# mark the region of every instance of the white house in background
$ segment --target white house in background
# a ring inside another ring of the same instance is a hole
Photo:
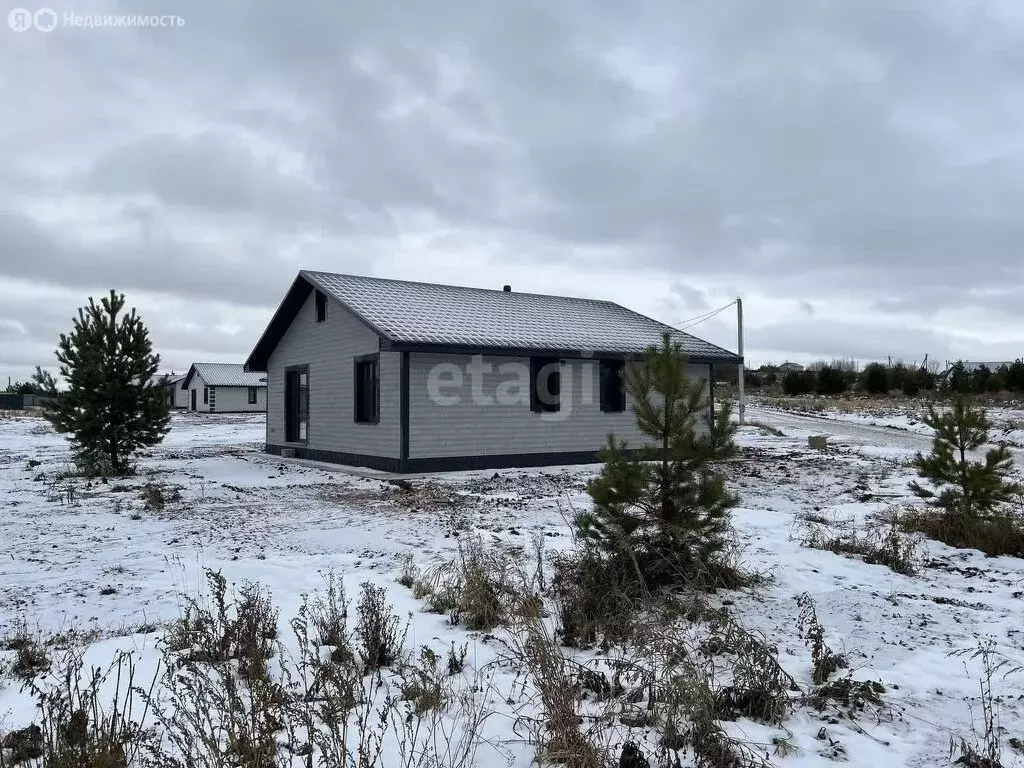
[[[695,380],[711,380],[714,365],[740,362],[735,354],[608,301],[491,290],[301,270],[248,359],[245,369],[267,375],[268,396],[266,452],[273,454],[402,472],[411,472],[594,462],[611,431],[636,446],[643,438],[620,378],[625,359],[640,357],[668,331],[688,355],[688,375]]]
[[[226,413],[251,412],[265,412],[267,408],[267,394],[266,375],[246,372],[242,364],[224,363],[194,363],[180,384],[180,388],[185,394],[188,411]]]
[[[166,392],[168,404],[171,409],[182,409],[186,408],[188,403],[187,394],[182,388],[181,384],[185,377],[185,374],[174,374],[173,372],[168,374],[158,374],[156,379],[157,385],[162,387]]]

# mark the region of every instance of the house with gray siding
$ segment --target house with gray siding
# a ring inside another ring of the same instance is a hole
[[[265,375],[247,372],[240,363],[194,363],[180,383],[180,388],[185,394],[186,406],[189,411],[215,413],[265,412],[267,408],[267,384]]]
[[[740,362],[735,354],[608,301],[482,289],[301,270],[245,363],[246,372],[267,377],[267,453],[398,472],[415,472],[595,462],[610,432],[637,445],[640,441],[632,406],[622,388],[621,372],[626,360],[639,358],[668,331],[688,355],[688,375],[707,384],[716,365]]]
[[[154,386],[160,386],[165,392],[169,408],[174,409],[185,409],[188,404],[188,393],[182,389],[181,384],[185,377],[185,374],[174,374],[173,372],[168,374],[160,374],[154,380]]]

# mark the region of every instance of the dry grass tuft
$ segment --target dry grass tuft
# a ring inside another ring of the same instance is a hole
[[[491,631],[506,621],[509,614],[509,599],[516,591],[512,565],[506,555],[486,550],[479,539],[472,539],[460,543],[458,556],[451,561],[431,568],[413,584],[413,595],[425,601],[425,607],[429,612],[449,615],[452,624],[462,624],[471,631]]]
[[[958,514],[932,510],[911,510],[904,514],[900,523],[902,530],[921,534],[930,539],[940,541],[955,548],[979,550],[989,556],[1008,556],[1024,557],[1024,501],[1015,509],[1006,509],[1001,513],[988,516],[971,518]]]
[[[908,514],[897,507],[890,507],[869,517],[862,526],[858,526],[853,518],[838,519],[817,513],[807,514],[797,520],[798,538],[803,546],[855,557],[866,563],[884,565],[898,573],[911,576],[917,573],[921,555],[921,541],[919,536],[906,531]]]

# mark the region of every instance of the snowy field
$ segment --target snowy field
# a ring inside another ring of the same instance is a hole
[[[472,634],[429,612],[394,580],[407,554],[423,567],[455,556],[459,542],[473,537],[528,557],[539,539],[549,552],[572,545],[565,514],[587,504],[585,485],[597,466],[457,473],[414,478],[412,494],[373,472],[360,476],[275,459],[260,452],[265,429],[262,416],[175,414],[167,441],[140,460],[138,477],[101,483],[72,480],[73,496],[52,479],[70,464],[67,444],[38,417],[0,415],[0,636],[24,624],[43,634],[90,631],[89,662],[103,664],[117,648],[137,651],[142,679],[154,672],[162,628],[180,615],[184,596],[202,592],[204,569],[220,569],[230,582],[257,581],[270,589],[285,626],[306,593],[322,587],[326,573],[340,574],[351,597],[366,580],[385,587],[399,615],[411,614],[408,645],[444,652],[454,643],[470,646],[465,675],[486,674],[494,713],[481,727],[475,766],[530,766],[535,750],[520,721],[524,711],[517,671],[504,663],[502,631]],[[752,426],[740,430],[743,459],[730,466],[731,484],[743,497],[734,517],[746,567],[771,577],[752,591],[718,593],[714,598],[750,629],[761,631],[776,648],[782,665],[805,691],[811,687],[811,653],[797,630],[800,594],[812,596],[829,646],[847,655],[856,679],[882,682],[886,707],[855,720],[801,707],[779,728],[738,720],[726,730],[757,745],[771,765],[814,767],[840,762],[874,768],[947,765],[951,739],[975,744],[981,737],[980,662],[954,652],[971,652],[987,639],[1006,657],[1024,661],[1024,560],[992,558],[930,542],[922,544],[920,572],[911,578],[885,567],[800,545],[799,516],[861,519],[892,504],[908,502],[906,459],[929,442],[909,420],[840,422],[848,413],[810,420],[770,409],[754,409],[750,416],[781,429],[782,437]],[[1006,765],[1024,765],[1009,740],[1024,739],[1024,674],[993,679]],[[0,678],[0,732],[24,727],[32,717],[32,701],[14,680]],[[179,490],[180,498],[159,511],[145,508],[140,491],[148,481]],[[824,432],[834,436],[826,453],[807,450],[807,436]]]
[[[754,408],[793,414],[801,414],[813,418],[857,424],[883,427],[929,436],[932,432],[922,421],[928,410],[928,403],[924,400],[890,401],[840,399],[834,398],[755,398],[751,400]],[[988,409],[992,439],[1004,442],[1017,448],[1024,449],[1024,403],[1010,402],[1004,405]],[[948,406],[939,405],[938,411],[948,410]]]

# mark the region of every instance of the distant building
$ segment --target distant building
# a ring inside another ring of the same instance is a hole
[[[225,413],[248,412],[267,412],[267,392],[266,375],[246,372],[242,364],[230,363],[194,363],[180,384],[180,389],[187,395],[187,408],[192,411]]]
[[[783,374],[791,372],[801,372],[804,370],[804,366],[798,363],[787,361],[778,366],[778,371]]]
[[[164,388],[166,392],[169,407],[173,409],[184,409],[188,406],[187,393],[181,387],[181,383],[185,376],[184,374],[176,374],[172,373],[162,375],[158,374],[155,380],[155,385]]]

